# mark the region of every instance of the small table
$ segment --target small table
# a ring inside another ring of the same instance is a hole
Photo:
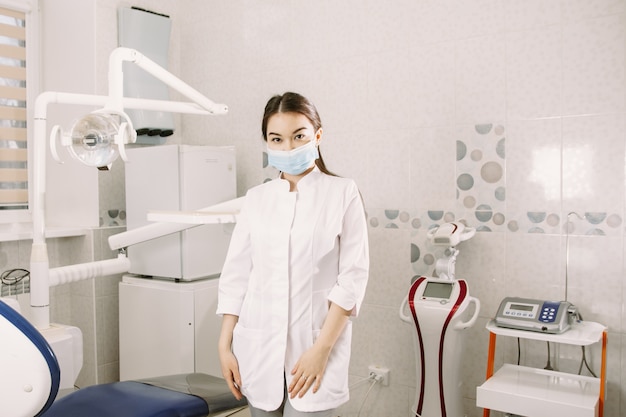
[[[570,417],[603,417],[606,377],[606,360],[607,328],[599,323],[584,321],[572,324],[570,329],[560,334],[551,334],[498,327],[492,319],[486,326],[490,333],[486,381],[477,388],[477,406],[484,409],[483,417],[489,417],[491,409],[533,417],[552,417],[556,415],[566,415]],[[504,364],[494,375],[494,362],[496,339],[497,335],[582,346],[590,345],[602,341],[601,369],[599,378],[509,364]]]

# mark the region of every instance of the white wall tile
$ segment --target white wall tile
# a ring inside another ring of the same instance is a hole
[[[364,303],[386,306],[393,308],[399,308],[402,301],[406,295],[410,286],[412,276],[409,259],[410,231],[384,228],[370,230],[371,247],[370,252],[370,277]]]
[[[409,78],[404,89],[412,95],[409,105],[411,127],[434,126],[450,125],[455,119],[455,48],[452,42],[434,44],[418,46],[409,50],[409,62],[408,67],[410,71]],[[393,77],[395,71],[391,70],[389,76]]]
[[[413,124],[414,110],[413,103],[417,102],[413,90],[413,83],[414,77],[412,69],[415,63],[411,61],[408,51],[404,50],[400,52],[392,52],[382,53],[370,56],[368,63],[368,78],[367,82],[368,94],[367,106],[364,107],[368,116],[368,124],[364,127],[374,130],[389,131],[395,129],[410,128]]]
[[[367,191],[366,177],[367,178],[369,156],[370,152],[368,139],[359,133],[349,132],[336,132],[325,128],[320,149],[327,167],[331,172],[343,177],[355,179],[366,204],[370,202],[370,195]]]
[[[457,42],[455,87],[456,91],[456,119],[458,123],[467,123],[471,124],[489,122],[495,120],[504,120],[505,116],[506,86],[506,65],[505,54],[506,42],[502,36],[486,36]]]
[[[456,142],[458,138],[456,129],[449,127],[418,128],[410,139],[410,183],[411,207],[425,209],[448,209],[454,207],[456,200],[456,172],[455,168],[456,156]]]
[[[505,0],[506,26],[506,30],[512,32],[523,31],[533,29],[539,29],[558,24],[561,22],[561,2],[557,1],[531,0],[520,1],[516,0]]]
[[[559,300],[564,298],[564,278],[561,271],[561,266],[563,257],[560,246],[560,238],[556,236],[547,236],[540,234],[528,234],[518,233],[507,235],[506,240],[505,288],[506,295],[530,298]]]
[[[457,0],[453,2],[455,19],[454,24],[454,30],[457,39],[462,39],[478,37],[489,35],[499,34],[505,31],[507,27],[506,14],[506,3],[499,0],[474,0],[470,2],[461,0]]]
[[[609,15],[624,13],[626,9],[626,3],[622,0],[561,0],[557,2],[560,6],[562,15],[564,21],[570,21],[581,20]]]
[[[367,51],[372,54],[390,51],[403,51],[414,45],[437,41],[441,39],[438,35],[445,32],[450,36],[449,30],[454,26],[452,24],[437,27],[436,23],[442,19],[434,19],[435,16],[445,19],[451,23],[453,16],[449,12],[454,10],[448,1],[438,2],[419,2],[408,0],[399,0],[394,3],[394,7],[390,7],[386,3],[374,0],[368,0],[360,3],[359,7],[366,13],[363,18],[365,31],[361,31],[363,39],[367,42]],[[437,36],[433,36],[433,31],[428,29],[435,29]]]
[[[406,130],[389,130],[381,134],[383,132],[368,132],[368,168],[365,192],[372,207],[399,209],[409,207],[410,201],[410,195],[407,191],[410,184],[410,139],[412,135]]]
[[[625,111],[625,51],[624,47],[625,31],[623,15],[614,15],[606,17],[572,22],[563,26],[563,109],[564,115],[577,115],[593,113],[615,112]]]
[[[613,331],[623,331],[621,318],[622,304],[622,281],[614,279],[622,272],[623,264],[614,261],[620,258],[623,252],[622,243],[622,237],[569,236],[569,261],[567,269],[568,294],[567,299],[578,307],[584,319],[602,323]],[[566,256],[562,256],[563,264]]]
[[[561,113],[562,79],[561,29],[558,25],[549,27],[507,34],[506,51],[506,63],[507,115],[509,120],[528,119],[559,116]]]
[[[624,200],[623,185],[625,181],[624,174],[624,134],[625,122],[623,114],[610,114],[606,115],[563,118],[563,204],[565,209],[569,211],[588,212],[621,212]]]
[[[561,162],[562,134],[560,118],[520,121],[511,121],[507,123],[506,157],[507,171],[506,185],[507,189],[506,201],[509,212],[513,215],[524,215],[529,211],[553,211],[560,212],[561,202]]]

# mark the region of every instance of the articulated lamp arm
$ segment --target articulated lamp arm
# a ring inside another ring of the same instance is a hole
[[[52,92],[44,92],[36,98],[33,125],[34,132],[32,173],[32,198],[31,205],[33,224],[33,241],[30,264],[31,280],[31,301],[33,324],[41,330],[50,327],[49,314],[49,299],[50,273],[45,233],[46,157],[47,108],[51,103],[93,106],[104,106],[105,110],[117,111],[123,113],[124,108],[165,111],[178,113],[218,115],[228,113],[227,105],[214,103],[178,78],[137,51],[127,48],[116,48],[109,57],[109,96]],[[181,102],[123,97],[123,74],[122,67],[124,61],[133,62],[192,101]],[[92,277],[96,271],[120,271],[128,270],[128,260],[120,258],[106,262],[101,261],[95,269],[89,263],[67,269],[74,281]],[[54,279],[55,283],[65,282],[64,279]]]

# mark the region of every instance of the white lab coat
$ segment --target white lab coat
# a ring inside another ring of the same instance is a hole
[[[240,317],[233,333],[233,351],[238,361],[242,382],[241,391],[254,407],[270,411],[277,409],[283,401],[285,378],[291,383],[290,372],[302,354],[313,344],[324,322],[331,301],[357,315],[364,296],[369,270],[369,257],[366,219],[361,197],[353,180],[325,175],[316,168],[298,182],[298,192],[289,192],[289,182],[280,178],[250,189],[247,194],[235,229],[220,280],[217,314],[235,314]],[[351,323],[347,324],[332,350],[319,391],[313,394],[311,388],[304,397],[289,400],[298,411],[318,411],[335,408],[349,399],[348,372],[351,347]]]

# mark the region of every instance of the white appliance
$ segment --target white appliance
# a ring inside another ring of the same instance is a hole
[[[459,252],[456,245],[474,236],[475,230],[460,222],[450,222],[429,230],[427,235],[434,245],[447,247],[444,257],[438,259],[435,268],[438,277],[419,276],[412,284],[400,307],[400,319],[414,326],[413,336],[416,362],[416,391],[414,403],[409,413],[411,417],[460,417],[464,415],[462,401],[462,388],[463,382],[460,377],[463,350],[466,332],[464,330],[473,326],[477,320],[480,309],[480,301],[470,295],[466,280],[455,278],[455,268],[456,258]],[[472,305],[474,310],[469,320],[467,317]]]
[[[148,224],[147,213],[154,210],[163,211],[174,210],[179,211],[194,210],[236,198],[236,176],[235,147],[229,146],[164,145],[166,146],[132,148],[127,150],[128,162],[125,167],[127,224],[128,231]],[[186,281],[218,276],[221,271],[230,240],[233,224],[211,224],[196,227],[132,246],[127,249],[131,264],[130,273]]]
[[[197,280],[192,282],[174,282],[170,280],[148,279],[130,275],[124,275],[119,286],[119,314],[121,318],[119,326],[120,360],[120,381],[196,372],[222,377],[217,348],[221,324],[221,318],[215,314],[217,306],[218,279]]]
[[[480,305],[478,299],[471,297],[465,280],[450,280],[422,276],[417,279],[410,288],[401,311],[401,319],[415,326],[414,340],[417,369],[416,373],[417,379],[415,400],[410,412],[410,416],[441,417],[460,417],[464,415],[462,403],[462,381],[460,377],[460,369],[465,337],[463,330],[473,326],[477,319]],[[471,304],[474,304],[474,314],[467,320],[467,312]],[[402,310],[407,303],[411,314],[404,314]]]

